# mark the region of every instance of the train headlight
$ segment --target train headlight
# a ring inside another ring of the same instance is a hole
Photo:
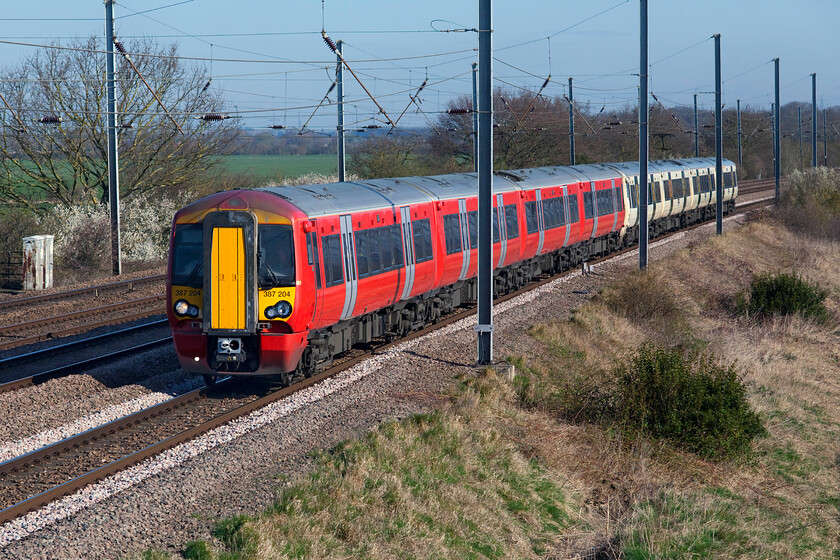
[[[292,307],[290,303],[286,301],[280,301],[274,305],[266,308],[264,312],[267,319],[288,318],[292,312]]]
[[[190,306],[188,302],[182,299],[177,301],[174,305],[174,310],[177,315],[184,316],[188,315],[189,310]]]
[[[281,318],[286,318],[290,316],[292,312],[292,308],[291,304],[287,301],[280,301],[273,307],[276,309],[277,315]]]

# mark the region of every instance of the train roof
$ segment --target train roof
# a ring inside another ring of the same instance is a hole
[[[394,207],[440,200],[473,196],[477,193],[477,173],[462,173],[433,176],[415,176],[299,186],[274,186],[255,189],[276,195],[296,206],[310,217],[372,210],[388,206]],[[498,193],[614,178],[619,175],[639,175],[639,161],[602,164],[587,164],[501,171],[495,172],[493,176],[493,192]],[[682,170],[700,167],[715,167],[715,158],[690,158],[679,160],[665,160],[651,161],[648,168],[651,173]],[[724,158],[723,165],[728,166],[735,165],[732,161]]]
[[[477,192],[477,175],[472,173],[420,177],[418,176],[300,186],[279,186],[263,187],[255,190],[268,192],[290,202],[311,217],[371,210],[389,206],[394,207],[446,199],[474,196]],[[507,178],[503,172],[493,175],[493,193],[500,193],[518,190],[515,181]]]

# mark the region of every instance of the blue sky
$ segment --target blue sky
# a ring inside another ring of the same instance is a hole
[[[421,95],[423,115],[412,106],[400,124],[422,125],[454,97],[471,93],[470,65],[475,59],[476,33],[433,31],[476,27],[478,1],[297,0],[255,0],[244,2],[213,0],[122,0],[114,6],[120,36],[155,36],[162,43],[177,41],[182,55],[212,59],[213,87],[225,92],[229,110],[242,112],[244,126],[258,127],[273,123],[299,127],[309,116],[331,83],[334,56],[320,39],[322,23],[333,40],[344,40],[347,60],[394,120],[409,103],[409,95],[428,75],[430,84]],[[714,68],[713,33],[722,34],[724,101],[730,107],[740,98],[743,105],[770,106],[773,94],[773,57],[781,57],[782,104],[792,101],[810,102],[810,73],[817,72],[819,105],[840,105],[840,80],[836,60],[840,42],[835,27],[840,18],[840,2],[833,0],[726,0],[650,0],[650,37],[651,89],[666,105],[689,104],[697,91],[701,107],[713,108]],[[575,78],[575,100],[591,103],[595,110],[634,104],[637,97],[639,0],[537,0],[495,1],[494,6],[494,76],[501,87],[537,90],[550,72],[553,79],[545,94],[564,95],[569,75]],[[38,0],[31,2],[6,2],[0,18],[0,40],[39,43],[67,43],[70,37],[104,34],[104,7],[102,0]],[[371,124],[377,111],[358,84],[347,74],[348,123]],[[0,43],[0,63],[14,65],[33,48]],[[325,105],[316,114],[310,127],[335,128],[335,109]],[[228,59],[274,62],[224,62]],[[210,61],[201,63],[211,75]]]

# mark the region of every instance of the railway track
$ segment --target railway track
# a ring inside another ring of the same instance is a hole
[[[165,312],[164,306],[165,294],[157,295],[79,311],[17,323],[0,327],[0,343],[0,351],[4,350],[88,331],[96,328],[129,322]],[[98,320],[88,321],[92,318]]]
[[[166,319],[161,319],[36,351],[18,355],[0,360],[0,393],[8,392],[86,370],[93,367],[169,344],[171,337]]]
[[[461,308],[435,324],[392,342],[383,342],[295,385],[279,389],[259,381],[223,380],[213,387],[204,387],[91,430],[0,464],[0,523],[4,523],[67,495],[233,420],[338,374],[377,353],[444,327],[475,313],[475,308]],[[496,299],[499,303],[540,287],[572,271],[567,271],[538,280],[526,287]],[[736,211],[743,212],[766,207],[769,202],[765,199],[736,206]],[[620,252],[593,260],[594,264],[634,249],[630,247]],[[659,236],[665,238],[677,232]]]
[[[21,298],[0,301],[0,312],[20,307],[29,306],[77,297],[89,296],[98,297],[102,295],[126,290],[131,291],[138,287],[156,283],[161,283],[165,281],[165,275],[155,275],[147,277],[111,283],[66,291],[56,292]]]

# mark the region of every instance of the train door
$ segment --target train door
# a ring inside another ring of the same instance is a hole
[[[462,256],[463,254],[462,269],[459,276],[459,280],[465,279],[469,269],[471,248],[469,238],[468,216],[465,197],[458,200],[459,208],[459,218],[462,243]]]
[[[611,190],[613,203],[614,217],[613,223],[611,231],[617,231],[618,220],[619,214],[622,208],[621,193],[620,187],[615,187],[615,180],[610,180],[609,183],[612,187]]]
[[[320,250],[317,233],[318,229],[318,225],[316,220],[312,220],[312,231],[306,233],[307,251],[307,259],[313,273],[314,281],[314,285],[305,292],[314,294],[313,315],[312,320],[314,324],[319,324],[323,305],[322,282],[320,256]]]
[[[538,248],[536,254],[541,255],[543,250],[545,235],[545,228],[543,212],[543,206],[541,190],[536,188],[535,193],[536,201],[537,221],[539,236]]]
[[[358,292],[358,280],[355,261],[355,248],[353,231],[352,226],[352,217],[350,214],[340,215],[340,225],[345,273],[345,301],[340,319],[344,320],[352,316],[356,301]]]
[[[497,267],[501,267],[505,259],[507,246],[506,221],[505,210],[503,198],[503,194],[496,194],[497,202],[497,206],[495,210],[496,214],[499,234],[500,252]]]
[[[405,282],[402,294],[401,299],[406,299],[410,296],[413,286],[415,274],[415,259],[410,206],[404,206],[400,208],[401,226],[405,257]]]
[[[568,245],[570,237],[572,224],[571,216],[572,218],[570,197],[568,191],[568,187],[562,187],[560,191],[562,197],[564,222],[565,236],[562,246],[564,247]]]

